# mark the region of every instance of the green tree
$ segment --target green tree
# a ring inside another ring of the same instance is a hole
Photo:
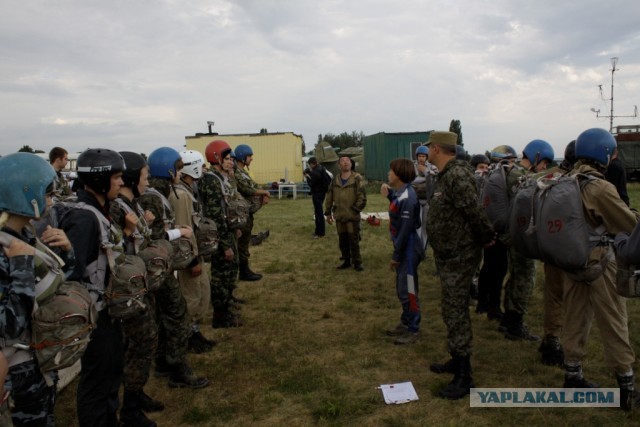
[[[261,128],[259,133],[262,134],[267,134],[268,132],[266,128]]]
[[[458,135],[457,144],[461,146],[464,146],[463,139],[463,137],[461,129],[461,122],[458,120],[453,119],[455,120],[451,120],[450,124],[449,131],[452,132],[456,133]]]
[[[335,148],[343,149],[351,147],[362,147],[365,134],[361,131],[352,131],[351,133],[343,132],[339,135],[335,135],[331,133],[326,133],[323,138],[322,135],[319,135],[319,140],[325,141],[331,144]]]
[[[28,145],[24,145],[23,147],[18,150],[18,152],[23,152],[34,153],[34,150]]]

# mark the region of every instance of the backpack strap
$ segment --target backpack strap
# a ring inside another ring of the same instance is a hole
[[[171,206],[167,198],[156,189],[152,187],[146,189],[146,193],[152,194],[161,199],[163,207],[163,220],[166,226],[173,229],[173,221],[168,213],[172,211]]]

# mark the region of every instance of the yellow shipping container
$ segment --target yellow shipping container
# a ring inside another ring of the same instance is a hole
[[[186,137],[186,149],[200,151],[204,157],[206,146],[213,140],[224,140],[233,148],[241,144],[249,145],[252,149],[254,154],[250,170],[250,174],[255,181],[260,184],[266,184],[283,180],[296,183],[303,181],[303,171],[302,150],[303,140],[302,136],[289,132],[281,133],[251,134],[233,134],[225,135],[209,133]]]

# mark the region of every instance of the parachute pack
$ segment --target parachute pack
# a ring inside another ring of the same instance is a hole
[[[171,268],[175,270],[179,270],[186,269],[190,264],[194,258],[193,246],[190,239],[182,236],[176,239],[175,239],[170,242],[173,248],[173,252]],[[163,207],[163,221],[167,227],[172,227],[174,222],[167,212],[172,212],[171,206],[167,198],[154,188],[148,188],[145,194],[152,194],[161,200]]]
[[[5,342],[3,347],[12,347],[16,349],[30,348],[34,351],[40,370],[44,373],[61,369],[71,366],[82,356],[88,344],[91,331],[95,328],[97,318],[96,309],[87,288],[78,282],[66,281],[61,269],[64,265],[63,261],[43,244],[37,241],[34,258],[36,283],[35,288],[36,298],[31,323],[32,327],[30,340],[26,335],[12,342]],[[0,246],[8,246],[14,237],[4,232],[0,232]],[[50,381],[49,377],[45,376],[46,381]]]
[[[576,176],[545,177],[537,179],[527,178],[520,185],[514,196],[509,221],[509,230],[512,244],[521,255],[534,259],[538,259],[556,266],[566,272],[576,281],[588,282],[596,279],[602,274],[607,263],[611,260],[612,252],[606,245],[611,242],[602,226],[594,230],[585,220],[581,191],[588,183],[598,178],[581,174]],[[589,263],[590,254],[596,246],[604,246],[598,263]]]
[[[241,229],[245,227],[248,221],[250,211],[251,207],[249,202],[240,195],[237,191],[232,194],[229,190],[223,179],[218,174],[211,172],[206,172],[216,177],[220,183],[226,209],[227,221],[230,229]]]
[[[209,218],[205,218],[201,212],[201,206],[194,194],[181,183],[176,186],[177,189],[182,189],[181,194],[186,194],[190,199],[193,205],[192,214],[192,222],[194,226],[194,233],[196,238],[198,253],[199,256],[209,256],[217,249],[219,240],[216,223]]]
[[[501,163],[491,170],[484,180],[482,187],[480,199],[486,213],[496,232],[501,233],[506,232],[509,221],[510,201],[507,180],[507,176],[511,171],[514,165]]]
[[[101,249],[96,260],[87,266],[83,277],[89,277],[89,283],[86,283],[86,287],[92,294],[98,310],[103,309],[105,302],[111,316],[115,318],[129,318],[135,313],[145,309],[145,305],[142,300],[147,291],[146,286],[141,286],[140,278],[143,278],[142,285],[146,284],[146,264],[135,255],[124,255],[122,246],[112,242],[122,242],[122,237],[119,230],[93,206],[80,202],[58,202],[52,206],[50,216],[51,226],[57,228],[68,213],[73,209],[82,209],[92,212],[100,225],[100,235]],[[108,266],[110,270],[110,274],[106,289],[104,285]],[[104,302],[98,300],[100,295],[104,296]]]

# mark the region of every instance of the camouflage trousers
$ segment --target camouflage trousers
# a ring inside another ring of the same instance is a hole
[[[125,359],[123,383],[125,391],[141,391],[148,382],[151,364],[155,355],[158,344],[158,330],[155,318],[155,304],[153,299],[153,295],[147,295],[144,300],[147,307],[144,311],[137,316],[122,320],[123,329],[123,333],[125,340]]]
[[[242,235],[237,239],[238,255],[240,265],[248,265],[250,255],[249,250],[250,243],[254,221],[253,214],[248,215],[246,226],[242,228]]]
[[[509,267],[510,277],[508,282],[505,287],[504,307],[506,311],[514,311],[522,315],[527,314],[529,301],[533,290],[535,279],[535,261],[524,257],[517,253],[512,245],[509,249]]]
[[[48,426],[55,426],[54,413],[54,409],[56,398],[56,394],[57,372],[55,375],[54,383],[50,388],[46,383],[42,373],[41,373],[35,358],[32,360],[10,367],[7,379],[7,383],[11,388],[11,415],[12,421],[15,426],[28,426],[32,427]]]
[[[472,353],[472,328],[469,310],[470,292],[470,286],[475,272],[481,260],[481,252],[479,249],[470,253],[465,253],[453,258],[443,260],[435,256],[435,262],[441,285],[441,305],[442,317],[448,331],[447,340],[448,351],[451,355],[468,356]]]
[[[179,364],[184,362],[186,358],[188,340],[191,330],[187,317],[186,303],[181,291],[179,283],[173,273],[169,273],[159,289],[155,291],[156,309],[156,321],[158,329],[158,345],[156,357],[165,359],[168,364]]]
[[[211,267],[211,262],[205,262],[201,256],[199,260],[202,271],[198,277],[192,277],[189,269],[182,270],[178,271],[178,279],[182,288],[182,292],[186,302],[189,324],[191,325],[200,323],[207,315],[211,299],[210,285]]]
[[[237,245],[235,236],[234,234],[233,239],[234,260],[230,261],[226,261],[224,255],[224,251],[221,247],[213,254],[211,264],[211,279],[210,283],[211,301],[214,311],[228,311],[231,303],[233,292],[235,290],[237,281],[239,264],[238,265]]]
[[[348,222],[336,222],[336,226],[339,239],[339,246],[343,260],[350,259],[352,263],[357,265],[362,263],[360,248],[360,221],[350,221]]]

